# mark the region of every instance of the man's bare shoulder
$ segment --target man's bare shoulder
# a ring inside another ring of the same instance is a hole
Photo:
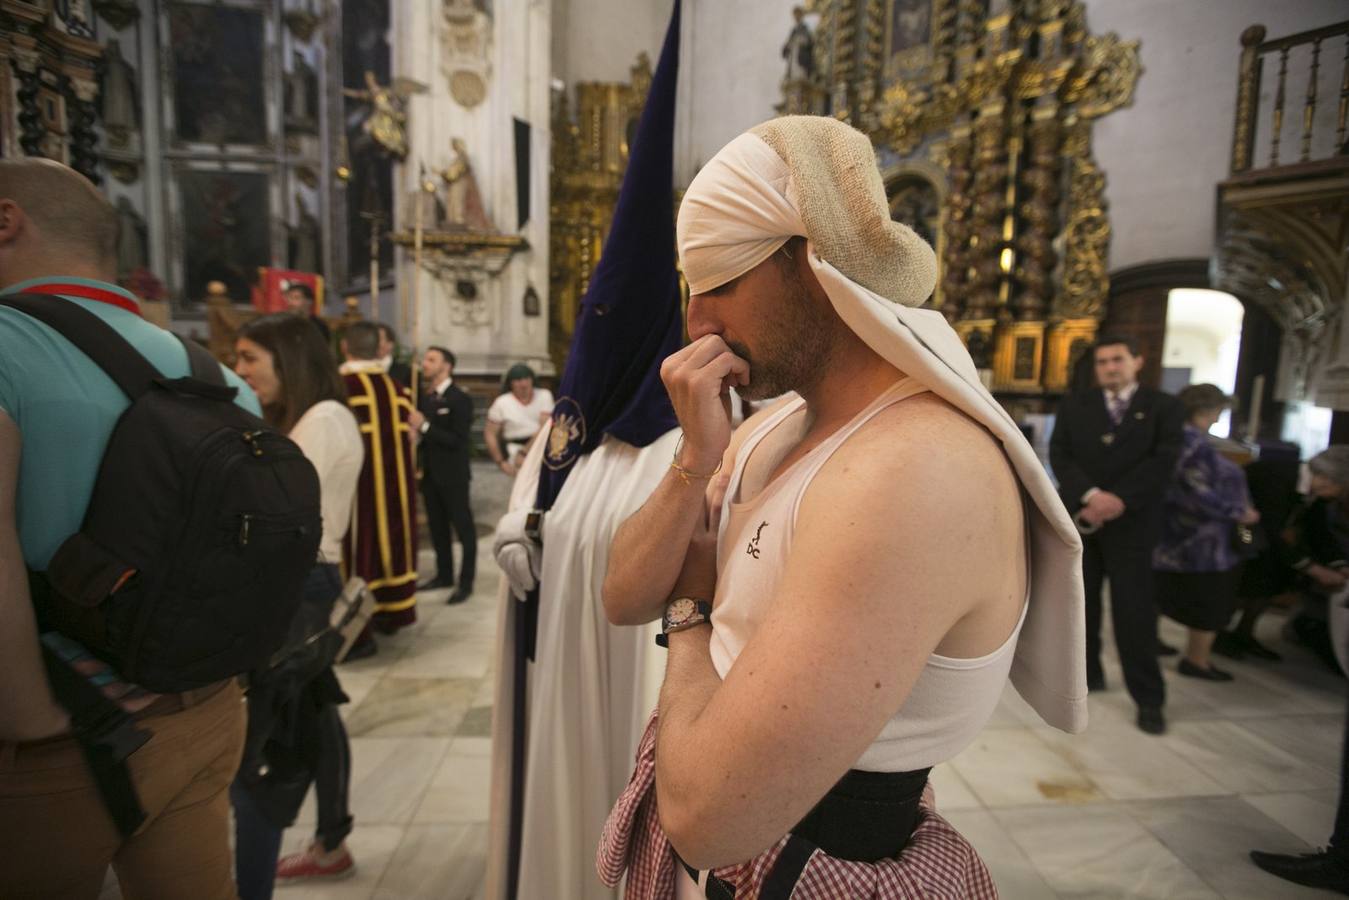
[[[934,395],[920,395],[895,404],[876,415],[838,448],[811,483],[798,514],[796,544],[803,561],[792,576],[807,581],[818,573],[849,587],[840,601],[862,615],[883,617],[883,610],[902,607],[909,622],[932,625],[932,651],[975,658],[1001,645],[1019,612],[1025,584],[1007,574],[1025,572],[1024,507],[1016,477],[999,441],[988,430]]]
[[[881,493],[912,498],[926,494],[938,495],[949,502],[985,500],[992,495],[1018,493],[1015,475],[999,440],[982,425],[937,396],[928,392],[897,403],[879,412],[838,450],[827,469],[859,479]]]

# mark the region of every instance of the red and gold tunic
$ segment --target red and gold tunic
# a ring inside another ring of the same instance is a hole
[[[357,490],[353,529],[357,545],[353,550],[350,530],[343,547],[344,572],[364,578],[376,599],[373,623],[378,630],[391,630],[415,622],[416,563],[415,480],[409,438],[408,415],[413,407],[410,391],[386,374],[378,361],[352,361],[341,366],[350,404],[365,444],[366,455]]]

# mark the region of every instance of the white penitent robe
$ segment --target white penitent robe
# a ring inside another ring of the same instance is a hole
[[[645,723],[657,700],[664,669],[665,656],[654,643],[658,622],[642,627],[619,627],[608,624],[600,597],[611,543],[619,525],[645,502],[668,470],[679,434],[674,429],[643,449],[610,438],[579,460],[545,520],[536,659],[529,669],[524,817],[518,897],[566,900],[612,900],[618,893],[602,886],[594,869],[596,846],[608,812],[626,784]],[[506,898],[513,699],[512,660],[517,602],[511,598],[504,576],[501,583],[493,731],[491,806],[486,896],[491,900]],[[512,491],[510,510],[533,507],[545,440],[534,441]]]

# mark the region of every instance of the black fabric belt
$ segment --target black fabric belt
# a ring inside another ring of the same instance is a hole
[[[922,791],[927,783],[930,768],[906,772],[874,772],[850,769],[789,834],[788,841],[765,880],[760,900],[787,900],[811,856],[817,849],[832,857],[849,861],[872,862],[896,857],[904,848],[918,824]],[[734,900],[734,887],[709,873],[704,893],[711,900]],[[680,860],[680,864],[696,882],[700,873]]]

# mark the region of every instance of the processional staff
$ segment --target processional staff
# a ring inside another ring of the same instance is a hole
[[[426,195],[435,193],[435,183],[426,176],[426,170],[423,164],[419,181],[419,188],[414,205],[414,233],[412,278],[411,282],[412,316],[410,339],[412,350],[411,379],[411,388],[414,404],[419,400],[419,382],[420,362],[418,347],[420,316],[421,279],[424,239],[424,211]],[[415,439],[412,443],[412,458],[415,469],[417,447]]]
[[[361,214],[363,218],[367,218],[370,222],[370,244],[369,248],[371,321],[378,322],[380,318],[379,309],[379,263],[380,241],[379,227],[383,217],[380,211],[376,209],[370,212]]]

